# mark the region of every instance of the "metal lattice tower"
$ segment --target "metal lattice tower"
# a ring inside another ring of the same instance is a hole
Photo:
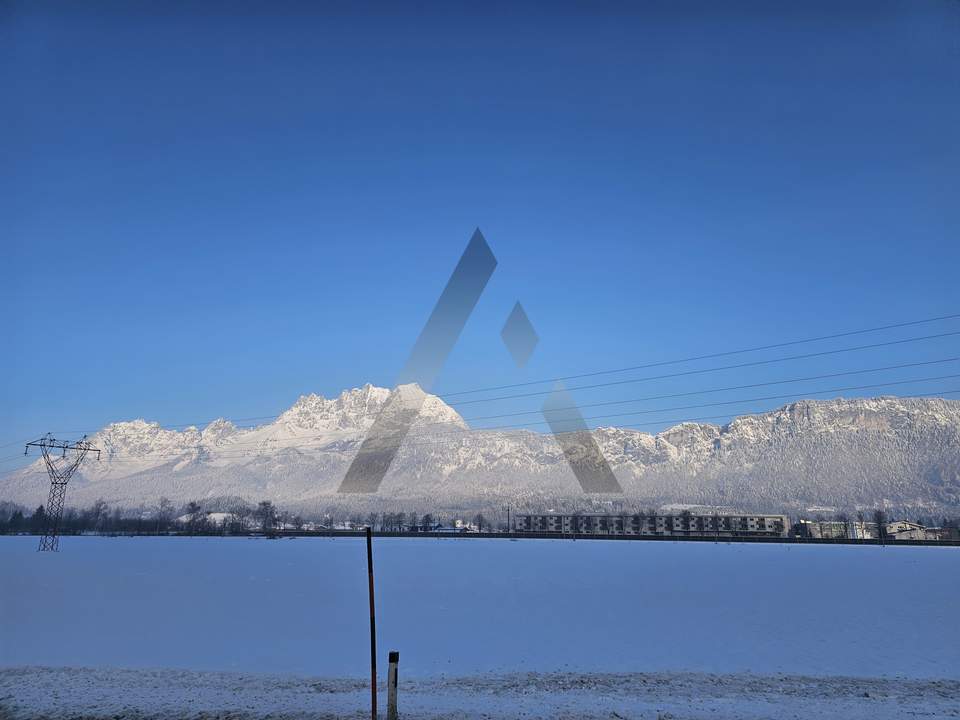
[[[43,438],[27,443],[24,455],[28,454],[30,447],[40,447],[51,481],[51,486],[46,511],[44,532],[37,551],[58,551],[59,533],[67,484],[70,478],[80,465],[88,452],[95,452],[99,461],[101,451],[94,447],[84,438],[74,443],[56,440],[50,433]]]

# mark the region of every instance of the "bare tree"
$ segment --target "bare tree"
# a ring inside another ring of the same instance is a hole
[[[167,529],[172,518],[173,517],[174,507],[171,501],[166,496],[161,496],[157,508],[157,533],[161,529],[161,525],[165,529]]]
[[[268,501],[263,501],[259,503],[255,515],[260,524],[262,531],[269,534],[273,532],[275,527],[277,515],[276,510],[272,502]]]
[[[230,512],[231,518],[230,528],[232,532],[242,532],[246,529],[247,519],[252,514],[250,509],[242,502],[231,508]]]
[[[886,514],[883,510],[878,509],[874,511],[873,518],[877,526],[877,534],[881,544],[884,544],[887,537],[887,532],[886,525],[887,521]]]
[[[186,507],[187,523],[188,530],[191,535],[196,533],[203,524],[205,517],[201,505],[195,501],[190,501]]]
[[[98,499],[84,514],[82,520],[87,527],[102,531],[108,521],[109,509],[108,504],[102,499]]]

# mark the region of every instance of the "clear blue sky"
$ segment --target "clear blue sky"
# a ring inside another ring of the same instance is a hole
[[[496,4],[468,11],[445,4],[402,12],[393,7],[276,3],[187,4],[7,2],[0,6],[0,239],[0,308],[5,340],[0,358],[0,445],[53,431],[94,430],[109,421],[139,417],[171,423],[275,414],[309,391],[329,396],[366,382],[390,386],[470,235],[479,225],[500,263],[436,389],[446,391],[642,363],[960,311],[960,2],[884,2],[559,4],[549,13]],[[587,402],[960,355],[960,340],[954,337],[882,350],[576,395]],[[519,298],[542,339],[527,368],[517,371],[499,338],[500,325]],[[813,349],[960,329],[955,321],[809,347]],[[886,374],[892,380],[960,371],[956,365]],[[483,407],[484,414],[539,407],[529,398]]]

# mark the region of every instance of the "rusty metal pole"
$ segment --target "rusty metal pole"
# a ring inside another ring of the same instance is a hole
[[[375,610],[374,593],[374,582],[372,548],[372,529],[368,526],[366,530],[366,543],[368,574],[369,602],[370,614],[370,636],[371,658],[371,720],[377,720],[377,685],[376,652]]]

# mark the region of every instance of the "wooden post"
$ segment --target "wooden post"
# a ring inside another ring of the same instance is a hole
[[[399,651],[389,651],[388,679],[388,697],[387,720],[398,720],[397,701],[398,671],[399,655]]]
[[[368,526],[366,530],[366,543],[368,574],[370,620],[371,673],[371,720],[377,720],[377,686],[376,653],[375,609],[374,594],[374,583],[372,549],[372,529]]]

